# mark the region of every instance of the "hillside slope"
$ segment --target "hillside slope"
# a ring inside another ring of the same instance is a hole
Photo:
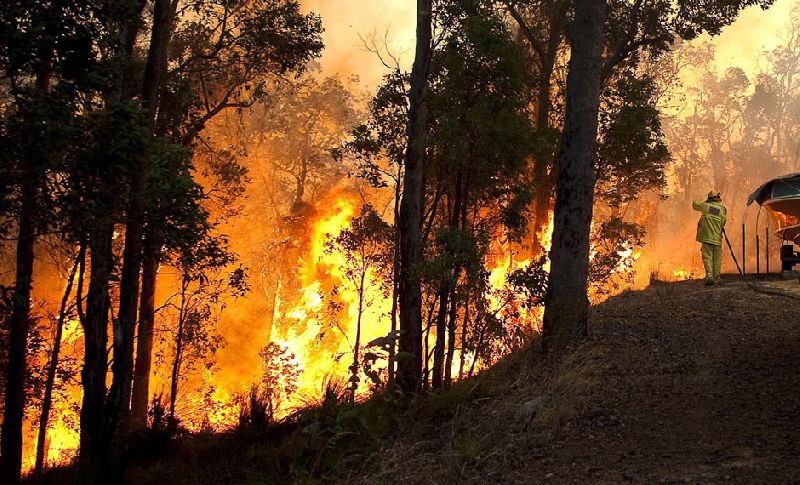
[[[642,292],[628,292],[594,309],[590,339],[562,359],[552,360],[531,349],[508,360],[456,394],[473,394],[451,398],[452,409],[407,430],[343,481],[367,483],[619,483],[624,481],[655,483],[789,483],[800,481],[800,299],[757,292],[746,283],[731,280],[721,287],[706,287],[696,282],[657,284]]]

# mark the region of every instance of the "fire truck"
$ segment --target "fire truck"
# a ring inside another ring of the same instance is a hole
[[[782,176],[766,182],[749,196],[747,206],[757,203],[767,210],[771,223],[771,227],[775,228],[775,233],[782,241],[780,250],[781,268],[782,272],[791,272],[794,266],[800,263],[800,253],[796,250],[796,246],[800,246],[800,173],[795,173]]]

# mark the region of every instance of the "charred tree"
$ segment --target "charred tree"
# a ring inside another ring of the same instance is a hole
[[[551,253],[551,268],[543,324],[543,335],[546,348],[565,345],[586,334],[589,304],[587,293],[589,262],[589,239],[593,208],[593,193],[596,179],[594,161],[597,143],[598,119],[602,74],[603,37],[606,13],[606,0],[577,0],[575,7],[575,16],[571,38],[572,43],[567,86],[566,117],[561,151],[556,203],[554,211],[554,232]]]

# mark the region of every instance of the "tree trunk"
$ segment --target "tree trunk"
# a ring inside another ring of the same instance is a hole
[[[149,382],[151,371],[154,323],[155,317],[155,297],[158,269],[161,257],[161,249],[163,242],[163,228],[153,226],[145,237],[140,304],[136,351],[136,357],[131,404],[131,424],[134,429],[141,429],[147,426],[147,415],[149,404]]]
[[[86,238],[82,236],[79,243],[84,249],[84,254],[80,260],[76,290],[75,302],[76,310],[81,326],[85,328],[86,322],[86,315],[84,310],[83,297],[86,263],[86,257],[85,253],[88,246]]]
[[[450,370],[445,371],[445,353],[448,325],[448,315],[453,311],[449,309],[451,298],[455,296],[455,287],[461,270],[460,263],[456,263],[454,268],[450,272],[441,282],[440,291],[440,304],[437,319],[437,338],[434,353],[434,363],[432,381],[432,387],[436,389],[442,387],[445,383],[445,372],[449,381]],[[463,172],[459,166],[456,176],[452,210],[450,221],[450,229],[454,231],[460,229],[460,223],[464,205]],[[452,248],[448,248],[449,255],[456,260],[459,256],[453,252]]]
[[[83,390],[83,395],[80,418],[79,482],[84,483],[93,483],[99,479],[99,451],[103,420],[103,406],[106,390],[108,328],[109,302],[109,280],[113,270],[113,262],[112,239],[114,226],[109,216],[108,220],[99,221],[90,238],[90,279],[87,297],[84,333],[84,366],[81,373]]]
[[[104,429],[104,474],[108,479],[123,481],[125,471],[126,443],[134,367],[134,338],[137,322],[137,310],[139,302],[139,276],[142,265],[145,213],[143,195],[149,169],[149,161],[146,154],[133,161],[136,165],[130,178],[130,190],[128,202],[120,286],[120,296],[118,322],[114,325],[112,382],[106,402],[106,411]],[[152,32],[142,89],[143,109],[148,110],[151,123],[151,134],[154,126],[155,112],[161,82],[166,66],[173,14],[176,5],[170,0],[156,0],[154,4]]]
[[[421,286],[417,267],[422,259],[422,243],[421,232],[424,196],[424,182],[427,114],[428,74],[431,56],[432,26],[432,0],[417,0],[417,31],[415,59],[410,79],[408,141],[405,160],[404,189],[400,212],[400,276],[399,295],[400,331],[397,379],[402,390],[408,395],[419,391],[421,383],[422,351]]]
[[[470,368],[467,375],[468,378],[471,378],[475,370],[476,366],[479,356],[482,351],[484,343],[485,337],[486,323],[481,328],[478,337],[474,350],[474,354],[473,359],[470,365]]]
[[[446,278],[442,280],[439,292],[439,308],[436,320],[436,340],[433,353],[433,364],[431,380],[431,386],[434,390],[443,387],[443,374],[445,351],[447,317],[447,313],[450,293],[450,286],[449,282]]]
[[[457,326],[458,310],[458,302],[456,296],[456,286],[454,285],[451,291],[450,300],[450,306],[447,329],[447,350],[444,367],[444,383],[445,387],[449,387],[452,380],[452,369],[455,347]],[[456,283],[459,277],[460,269],[459,267],[455,273]]]
[[[64,322],[68,313],[68,303],[74,280],[80,265],[85,256],[85,245],[81,242],[77,256],[74,258],[74,262],[68,278],[60,306],[56,328],[47,374],[40,416],[36,450],[34,474],[39,475],[43,469],[49,416],[52,405],[52,396],[56,373],[58,366]]]
[[[37,209],[37,194],[36,177],[29,175],[24,178],[21,190],[21,208],[19,218],[19,229],[16,248],[16,274],[11,315],[9,321],[9,341],[3,421],[0,437],[1,464],[0,469],[0,480],[4,483],[18,483],[21,476],[22,454],[22,431],[26,398],[25,387],[27,342],[30,325],[30,299],[33,272],[35,233],[35,216]]]
[[[561,154],[561,162],[554,213],[554,233],[551,254],[551,268],[543,324],[543,335],[545,347],[566,345],[586,334],[589,304],[587,294],[589,258],[589,238],[593,207],[593,195],[596,178],[594,160],[597,143],[599,100],[602,82],[601,68],[606,7],[606,0],[577,0],[572,36],[571,57],[567,82],[566,114]]]
[[[18,483],[21,477],[22,455],[22,431],[26,401],[25,384],[27,369],[26,359],[28,334],[30,329],[30,298],[33,276],[35,234],[39,195],[39,185],[43,175],[45,160],[30,160],[32,166],[22,167],[22,178],[20,190],[21,204],[18,222],[18,235],[16,249],[16,261],[15,282],[12,300],[12,311],[9,319],[8,356],[4,394],[3,424],[0,428],[0,483]],[[45,95],[49,92],[52,75],[52,49],[48,44],[41,48],[35,83],[35,88],[38,95]]]
[[[430,320],[424,331],[423,340],[424,344],[423,349],[423,363],[421,388],[426,391],[429,387],[430,363],[430,333],[431,325]]]
[[[103,475],[120,483],[124,478],[127,432],[133,370],[134,335],[137,321],[137,309],[139,298],[139,280],[142,257],[142,244],[144,213],[141,200],[143,184],[142,163],[131,180],[131,191],[126,224],[125,239],[119,294],[119,308],[117,321],[113,324],[113,344],[112,383],[106,400],[103,453]]]
[[[445,362],[444,386],[449,387],[452,379],[452,366],[454,355],[457,326],[458,304],[456,293],[459,279],[463,270],[461,260],[455,266],[453,273],[453,280],[451,288],[450,303],[450,308],[447,327],[448,331],[447,352]],[[466,236],[467,226],[467,219],[469,195],[469,178],[464,179],[463,173],[459,171],[457,179],[457,206],[454,212],[453,228],[459,228]]]
[[[564,29],[566,21],[563,9],[552,8],[548,19],[550,29],[545,50],[541,59],[541,70],[538,76],[538,86],[536,114],[536,131],[543,132],[550,129],[550,116],[552,109],[552,80],[556,58],[564,33]],[[533,215],[533,236],[531,253],[534,261],[538,259],[543,249],[543,241],[547,234],[543,232],[545,230],[551,205],[554,178],[555,162],[543,153],[539,160],[535,160],[534,179],[536,190]]]
[[[183,345],[183,328],[185,319],[186,305],[186,293],[188,286],[188,282],[184,276],[181,282],[181,292],[178,325],[176,339],[176,346],[171,373],[170,390],[170,404],[168,418],[168,427],[173,430],[177,427],[177,422],[175,410],[178,390],[178,381],[180,374]]]
[[[157,113],[158,99],[163,79],[167,66],[169,47],[171,40],[172,26],[178,2],[173,0],[155,0],[153,7],[153,20],[150,45],[145,70],[142,91],[142,106],[148,113],[151,120],[155,120]]]
[[[356,334],[353,352],[353,362],[351,368],[352,375],[351,390],[351,403],[355,403],[355,397],[358,386],[359,361],[359,355],[361,336],[361,330],[363,310],[363,305],[365,286],[366,268],[362,272],[360,279],[359,292],[359,297]]]
[[[400,235],[398,228],[400,202],[401,200],[401,186],[402,166],[399,165],[395,187],[394,208],[394,229],[393,233],[394,237],[392,277],[392,292],[391,296],[392,300],[390,318],[391,324],[389,345],[387,362],[388,372],[388,386],[390,389],[394,388],[395,382],[395,365],[397,344],[395,340],[397,332],[398,296],[399,286],[399,275],[400,261],[399,257]]]
[[[469,319],[470,299],[469,288],[465,296],[464,307],[464,316],[462,321],[462,325],[460,343],[460,350],[459,365],[458,378],[460,381],[463,377],[465,364],[467,337],[467,331]]]
[[[543,241],[547,235],[543,231],[545,230],[551,205],[552,191],[552,175],[548,168],[552,161],[544,156],[535,161],[534,176],[534,182],[536,189],[536,195],[534,200],[533,223],[533,235],[531,251],[533,261],[538,260],[543,250]],[[540,76],[537,106],[537,114],[536,127],[539,132],[549,129],[549,121],[551,106],[551,80],[554,63],[554,57],[545,66]]]

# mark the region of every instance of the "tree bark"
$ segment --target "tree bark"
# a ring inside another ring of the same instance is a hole
[[[462,322],[462,326],[460,338],[460,350],[459,363],[458,378],[459,380],[463,378],[464,372],[466,353],[467,337],[467,328],[469,320],[470,301],[469,288],[465,296],[464,307],[464,316]]]
[[[168,418],[168,426],[172,431],[177,427],[176,410],[176,405],[178,389],[178,383],[182,361],[183,342],[184,334],[183,330],[185,318],[186,306],[186,293],[189,283],[184,275],[181,282],[181,294],[176,341],[175,355],[173,361],[171,373],[170,390],[170,404]]]
[[[155,311],[155,296],[159,263],[161,258],[161,249],[163,242],[163,229],[159,227],[152,227],[145,236],[138,329],[137,334],[136,356],[131,405],[131,426],[135,429],[141,429],[147,426],[147,415],[149,404],[149,385],[152,363],[152,354]]]
[[[30,327],[30,299],[33,272],[35,233],[35,216],[37,208],[37,195],[36,178],[29,175],[24,178],[21,190],[21,208],[19,218],[19,228],[16,249],[16,274],[9,328],[9,343],[3,420],[0,438],[0,450],[2,458],[0,462],[0,480],[4,483],[18,483],[21,477],[22,455],[22,432],[26,395],[25,391],[27,340]]]
[[[68,304],[75,277],[85,255],[85,244],[81,241],[78,253],[74,260],[72,268],[69,274],[60,306],[56,328],[47,374],[40,416],[35,459],[34,475],[39,475],[43,469],[47,431],[52,403],[52,396],[59,359],[64,324],[68,311]]]
[[[363,313],[365,285],[365,279],[367,270],[365,267],[362,271],[360,278],[359,291],[359,298],[357,320],[357,325],[355,341],[353,351],[353,362],[351,368],[352,375],[351,390],[351,403],[355,403],[355,398],[358,386],[358,378],[360,364],[359,357],[361,334],[362,319]]]
[[[551,267],[543,325],[544,347],[550,348],[569,344],[586,334],[589,304],[587,294],[589,258],[589,239],[593,207],[593,195],[596,178],[594,163],[597,141],[599,102],[602,80],[602,59],[606,4],[605,0],[577,0],[572,35],[571,57],[567,82],[566,115],[560,160],[561,164],[557,188],[557,196],[554,212],[554,233],[551,254]]]
[[[458,302],[456,293],[458,277],[459,279],[461,271],[460,267],[455,270],[455,280],[456,282],[451,290],[450,301],[450,307],[447,328],[447,349],[444,367],[444,386],[449,387],[452,381],[452,369],[455,347],[457,327],[458,309]]]
[[[457,328],[458,307],[457,292],[458,282],[463,270],[463,266],[459,260],[454,269],[450,300],[450,307],[447,328],[448,333],[447,350],[445,361],[445,366],[444,385],[449,388],[452,378],[452,367],[455,349],[455,344]],[[469,178],[463,176],[461,170],[458,175],[457,182],[461,188],[457,200],[459,205],[454,212],[454,226],[460,229],[465,236],[467,229],[467,219],[469,195]]]
[[[90,236],[90,279],[87,297],[84,333],[84,366],[81,373],[82,378],[83,394],[80,416],[79,482],[92,483],[99,479],[99,451],[103,421],[103,406],[106,390],[106,378],[108,367],[107,345],[108,341],[109,289],[109,280],[114,267],[112,245],[114,226],[110,216],[105,220],[98,221]]]
[[[552,79],[556,60],[563,36],[566,23],[566,17],[565,10],[558,5],[550,5],[547,17],[549,29],[546,41],[539,50],[532,44],[537,41],[533,38],[528,39],[532,45],[534,53],[538,56],[540,69],[537,78],[536,128],[540,133],[550,129],[550,116],[552,109]],[[544,249],[542,245],[546,236],[544,232],[550,209],[554,182],[555,161],[543,156],[534,161],[534,182],[536,189],[533,214],[533,235],[531,253],[534,260],[538,259]],[[519,16],[517,20],[522,30],[534,34],[528,25],[523,25],[524,19]]]
[[[424,180],[426,143],[428,76],[432,46],[432,0],[417,0],[416,52],[410,80],[408,138],[405,163],[404,190],[400,210],[400,272],[399,299],[400,331],[397,379],[401,389],[407,394],[418,393],[421,385],[422,349],[421,286],[417,268],[422,258],[422,241],[421,232],[424,196]]]
[[[39,197],[39,188],[43,175],[45,160],[29,160],[33,165],[21,167],[23,171],[20,190],[21,204],[18,222],[18,235],[16,249],[16,262],[15,283],[12,302],[12,310],[9,322],[9,344],[4,397],[3,423],[0,429],[0,482],[9,483],[18,483],[21,477],[22,455],[22,430],[26,397],[25,393],[27,341],[30,328],[30,298],[33,280],[34,248],[36,237],[36,219]],[[40,49],[40,58],[35,81],[35,89],[38,95],[46,95],[50,90],[52,74],[52,49],[48,44]]]
[[[103,473],[110,480],[123,481],[125,472],[126,443],[134,367],[134,338],[137,322],[137,310],[139,302],[139,278],[142,267],[145,214],[143,195],[149,169],[149,161],[146,154],[137,158],[130,179],[130,190],[128,202],[120,286],[120,296],[118,320],[114,326],[112,380],[107,399],[104,428]],[[154,4],[152,32],[142,89],[142,106],[148,113],[152,133],[154,128],[155,110],[162,79],[166,66],[174,6],[171,0],[156,0]]]
[[[445,350],[447,315],[450,293],[450,283],[446,278],[442,280],[439,292],[439,307],[436,320],[436,341],[434,346],[431,382],[432,389],[440,389],[443,385],[443,374]]]
[[[399,277],[400,260],[399,257],[400,235],[398,228],[399,214],[401,199],[401,186],[402,166],[399,165],[395,187],[394,207],[393,211],[394,221],[394,227],[393,234],[394,238],[392,266],[392,292],[391,296],[392,300],[390,318],[390,334],[387,363],[388,371],[388,386],[390,389],[394,388],[395,382],[395,367],[397,343],[395,339],[397,332]]]
[[[139,298],[139,280],[142,257],[142,245],[144,214],[141,198],[144,180],[142,174],[144,168],[140,162],[140,167],[131,178],[131,190],[127,216],[119,295],[119,308],[117,321],[113,324],[113,344],[112,383],[106,400],[105,417],[103,432],[104,441],[103,448],[102,472],[105,477],[121,483],[124,479],[126,441],[133,371],[134,336],[137,320],[137,309]]]
[[[447,336],[448,328],[452,325],[453,319],[448,320],[448,316],[455,310],[450,309],[451,305],[451,298],[454,300],[456,285],[461,271],[461,266],[458,261],[442,281],[440,288],[440,305],[437,317],[437,338],[434,353],[434,363],[432,381],[432,388],[437,389],[449,382],[450,370],[445,370],[446,352],[447,341],[451,338]],[[459,167],[456,174],[455,186],[450,224],[451,231],[455,231],[461,228],[461,217],[465,207],[464,198],[463,169]],[[457,259],[458,255],[454,253],[452,249],[448,249],[450,257]],[[454,301],[453,304],[458,304]]]
[[[177,2],[173,0],[155,0],[153,7],[153,21],[150,45],[144,76],[142,91],[142,107],[149,112],[149,116],[152,120],[156,119],[159,94],[167,66],[169,47],[171,41],[172,27],[177,6]]]

